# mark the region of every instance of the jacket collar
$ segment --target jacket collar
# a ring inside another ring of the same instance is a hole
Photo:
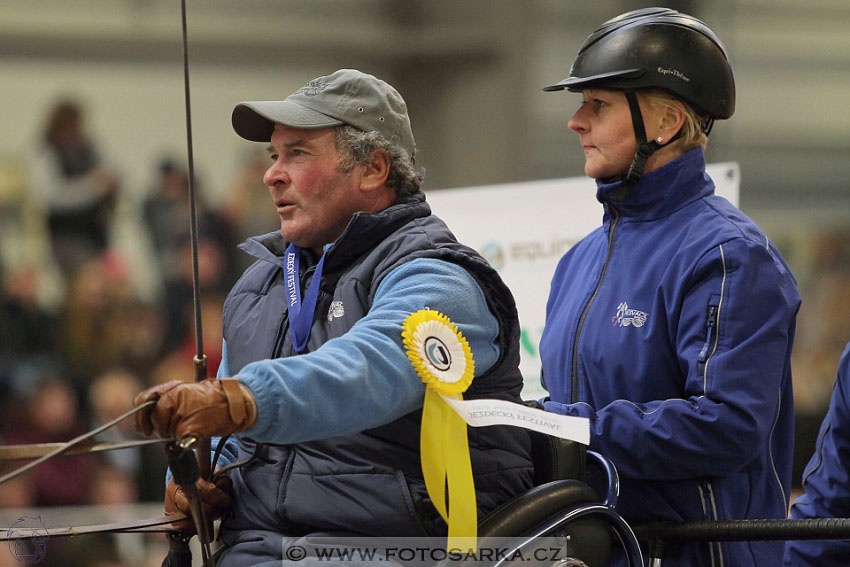
[[[424,193],[418,192],[409,196],[403,201],[376,213],[360,212],[354,214],[340,237],[326,250],[325,273],[329,273],[335,267],[347,265],[366,251],[370,250],[390,234],[414,218],[420,218],[430,215],[430,206],[426,203]],[[251,237],[238,247],[258,259],[282,266],[284,253],[289,243],[284,239],[279,230],[263,235]]]
[[[620,182],[605,183],[597,179],[597,200],[606,205],[606,219],[611,208],[615,208],[621,217],[627,217],[632,220],[653,220],[665,217],[685,206],[714,192],[714,183],[705,171],[705,160],[702,148],[694,148],[661,167],[646,174],[639,183],[632,187],[621,201],[616,200],[612,194],[619,188]]]

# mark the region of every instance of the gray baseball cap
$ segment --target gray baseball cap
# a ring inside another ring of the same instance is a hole
[[[250,101],[238,103],[232,113],[232,125],[237,134],[250,141],[269,142],[276,123],[294,128],[309,129],[327,128],[347,124],[365,131],[378,131],[388,139],[397,143],[413,157],[415,145],[405,102],[397,91],[387,83],[371,75],[353,69],[341,69],[329,75],[316,78],[281,101]]]

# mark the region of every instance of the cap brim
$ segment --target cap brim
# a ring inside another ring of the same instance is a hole
[[[555,84],[543,88],[542,90],[548,92],[568,89],[571,90],[586,88],[596,85],[603,87],[608,83],[624,79],[627,80],[635,79],[643,75],[645,71],[639,68],[622,70],[585,77],[569,77]]]
[[[270,141],[276,123],[295,128],[314,129],[338,126],[344,124],[344,122],[291,101],[282,101],[256,101],[239,103],[232,112],[232,125],[238,135],[250,141],[265,142]]]

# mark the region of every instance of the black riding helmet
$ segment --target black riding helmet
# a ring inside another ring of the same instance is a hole
[[[668,91],[689,104],[702,116],[701,127],[707,135],[710,131],[714,120],[732,117],[735,105],[735,92],[733,72],[725,47],[715,33],[700,20],[668,8],[646,8],[628,12],[605,22],[590,35],[581,46],[566,79],[542,89],[546,91],[564,90],[577,91],[594,87],[623,90],[629,102],[639,150],[625,179],[632,185],[640,180],[646,159],[662,146],[655,142],[646,140],[642,117],[634,93],[635,89],[656,88]]]

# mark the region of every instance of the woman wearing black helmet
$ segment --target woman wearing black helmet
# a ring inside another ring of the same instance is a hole
[[[601,25],[583,44],[566,79],[543,90],[569,90],[582,93],[582,104],[568,123],[579,135],[585,154],[585,173],[597,180],[597,197],[604,205],[603,225],[567,252],[554,275],[540,347],[547,410],[591,418],[591,448],[612,459],[622,478],[618,509],[629,522],[784,518],[787,510],[793,440],[793,420],[790,357],[799,298],[795,280],[775,247],[752,221],[714,191],[714,184],[706,174],[703,150],[714,120],[729,118],[735,109],[734,79],[725,49],[715,34],[699,20],[662,7],[628,12]],[[783,542],[667,544],[664,565],[772,566],[781,564]]]

